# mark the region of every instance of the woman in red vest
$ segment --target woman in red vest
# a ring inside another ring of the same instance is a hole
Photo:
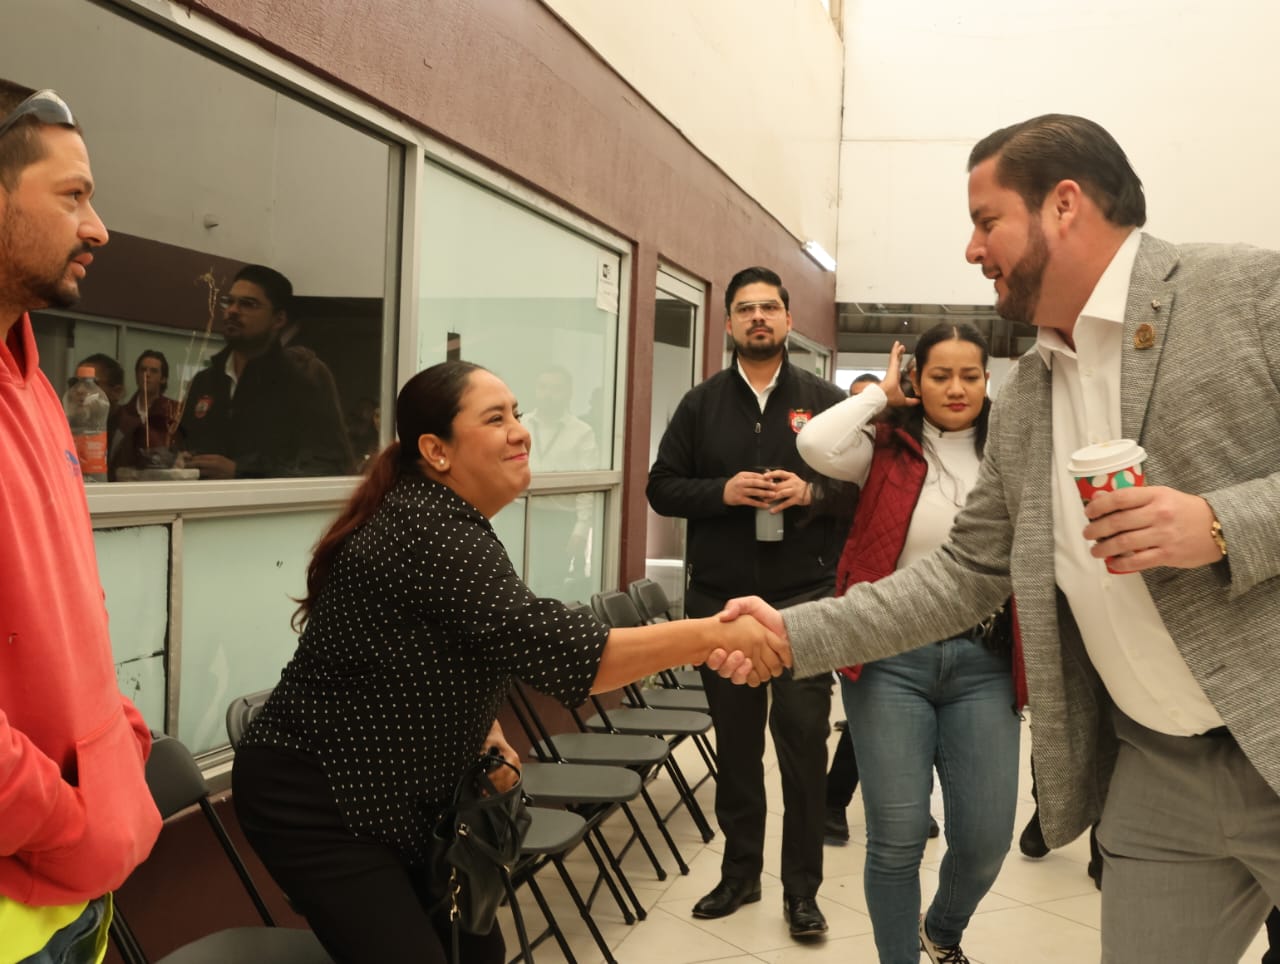
[[[1011,663],[1012,633],[993,633],[988,622],[914,651],[843,671],[842,692],[861,777],[867,827],[864,888],[881,964],[918,964],[921,950],[936,964],[966,964],[960,942],[970,917],[995,880],[1012,840],[1017,788],[1020,728]],[[903,345],[894,343],[885,380],[814,417],[799,435],[798,447],[807,464],[826,475],[860,484],[862,493],[838,569],[837,595],[856,582],[875,581],[933,552],[945,543],[953,521],[977,479],[991,401],[986,397],[988,348],[976,327],[943,323],[924,333],[917,342],[914,368],[902,379]],[[947,850],[939,869],[937,892],[922,916],[919,866],[928,840],[933,771],[936,767],[942,789]]]

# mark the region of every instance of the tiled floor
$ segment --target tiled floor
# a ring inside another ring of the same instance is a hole
[[[623,860],[632,884],[649,915],[633,926],[625,925],[615,904],[602,889],[592,913],[619,964],[750,964],[754,962],[824,964],[873,964],[877,959],[863,895],[861,875],[865,849],[857,843],[865,834],[860,796],[848,810],[853,841],[844,847],[825,847],[825,880],[818,897],[831,929],[824,942],[801,944],[791,940],[781,914],[781,886],[777,876],[781,827],[781,796],[775,761],[766,761],[770,804],[762,901],[721,920],[695,920],[689,915],[692,904],[718,882],[721,836],[704,845],[684,811],[671,820],[673,835],[691,870],[681,877],[646,814],[638,817],[670,875],[660,882],[637,846]],[[974,964],[1088,964],[1099,959],[1099,896],[1085,870],[1089,858],[1087,840],[1083,838],[1037,862],[1022,857],[1014,846],[991,893],[980,906],[965,936],[964,947]],[[579,962],[593,964],[603,959],[550,867],[538,876]],[[944,847],[941,839],[929,842],[922,870],[924,900],[931,896]],[[1027,737],[1024,729],[1022,774],[1016,834],[1032,812]],[[579,886],[593,879],[590,858],[579,848],[567,863]],[[521,889],[521,903],[528,926],[536,932],[543,920],[527,889]],[[534,952],[538,964],[564,961],[562,953],[550,938]],[[682,748],[677,757],[693,780],[705,772],[693,751]],[[625,819],[617,814],[605,825],[609,840],[620,845],[626,838]],[[675,797],[664,777],[650,786],[664,813]],[[1261,932],[1242,961],[1258,964],[1266,944]],[[697,795],[712,822],[713,784],[708,780]],[[509,918],[502,919],[512,956],[515,934]],[[941,797],[935,790],[934,815],[942,819]]]

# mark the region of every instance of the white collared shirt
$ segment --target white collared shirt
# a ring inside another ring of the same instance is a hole
[[[1052,374],[1053,516],[1055,540],[1055,576],[1070,605],[1091,660],[1117,707],[1146,728],[1173,735],[1192,735],[1223,725],[1223,720],[1211,704],[1178,651],[1140,574],[1109,574],[1102,559],[1093,558],[1081,531],[1088,522],[1068,462],[1073,451],[1083,446],[1122,437],[1120,408],[1122,336],[1129,284],[1142,234],[1136,228],[1121,246],[1094,289],[1075,326],[1073,350],[1054,329],[1040,329],[1035,347]]]
[[[734,366],[743,380],[755,395],[761,412],[764,412],[768,397],[776,387],[785,359],[785,355],[774,373],[772,379],[762,390],[757,391],[751,383],[748,377],[739,364]]]

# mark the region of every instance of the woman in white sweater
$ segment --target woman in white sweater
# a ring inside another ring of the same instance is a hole
[[[1012,636],[1007,625],[993,634],[990,622],[908,653],[843,671],[842,692],[861,777],[868,832],[864,885],[881,964],[918,964],[921,949],[936,964],[966,964],[960,940],[973,912],[997,876],[1013,834],[1020,732],[1010,654]],[[801,432],[797,444],[804,461],[823,474],[861,485],[862,494],[838,570],[837,594],[859,581],[875,581],[941,546],[977,475],[987,428],[987,345],[973,326],[941,324],[923,334],[917,343],[914,369],[900,381],[904,347],[894,343],[885,380],[814,417]],[[937,768],[943,795],[947,851],[940,868],[937,894],[922,917],[919,869],[928,836],[933,768]]]

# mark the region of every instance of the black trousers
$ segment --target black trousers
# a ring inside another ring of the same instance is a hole
[[[847,725],[838,740],[826,779],[826,806],[831,809],[847,809],[851,803],[859,778],[856,758],[850,729]]]
[[[233,773],[233,802],[244,834],[271,874],[338,964],[386,964],[390,962],[449,964],[451,951],[451,929],[446,908],[431,914],[432,898],[427,894],[428,870],[409,867],[390,846],[358,837],[346,828],[323,770],[312,756],[281,748],[249,745],[236,752]],[[497,924],[487,936],[461,935],[460,960],[469,964],[503,964],[506,946]]]
[[[701,672],[716,734],[718,773],[715,800],[716,817],[724,838],[721,877],[750,880],[761,876],[767,808],[763,761],[766,722],[773,739],[780,770],[784,805],[781,872],[784,893],[789,896],[815,897],[823,877],[823,827],[825,815],[827,748],[833,677],[829,674],[796,680],[789,671],[760,687],[737,686],[703,667]],[[686,613],[691,617],[709,616],[721,610],[724,600],[712,600],[691,590],[686,595]]]

